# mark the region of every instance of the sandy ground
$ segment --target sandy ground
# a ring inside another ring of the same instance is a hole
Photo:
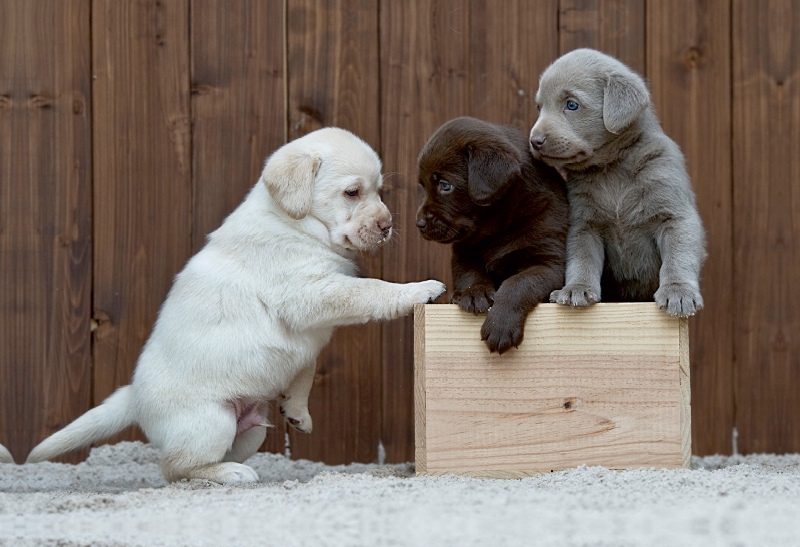
[[[695,458],[692,471],[643,469],[618,472],[590,466],[519,480],[486,480],[455,477],[413,477],[413,465],[357,465],[335,467],[271,454],[258,454],[248,461],[260,475],[261,483],[243,487],[224,487],[198,480],[166,485],[157,466],[158,451],[140,443],[122,443],[93,450],[87,462],[77,465],[46,463],[25,466],[0,463],[0,545],[116,546],[127,545],[158,546],[196,545],[209,546],[494,546],[517,545],[600,546],[721,545],[800,546],[800,455]]]

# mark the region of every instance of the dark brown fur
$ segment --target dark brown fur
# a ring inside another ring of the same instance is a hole
[[[451,120],[440,127],[428,141],[419,156],[419,182],[425,189],[427,195],[417,214],[417,225],[425,239],[452,244],[452,269],[454,285],[451,301],[470,313],[488,313],[480,334],[491,351],[502,353],[520,344],[523,338],[525,319],[538,303],[547,301],[551,292],[563,286],[566,256],[565,245],[568,228],[568,205],[564,183],[556,170],[532,158],[527,137],[515,127],[490,124],[473,118],[463,117]]]

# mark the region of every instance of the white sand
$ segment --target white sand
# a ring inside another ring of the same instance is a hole
[[[252,486],[224,487],[196,480],[167,486],[158,470],[156,450],[137,442],[97,448],[80,466],[46,463],[24,466],[0,464],[0,545],[106,546],[129,545],[156,546],[191,545],[226,546],[246,545],[315,546],[498,546],[513,545],[612,546],[709,545],[800,546],[800,455],[695,458],[693,470],[635,470],[618,472],[586,467],[519,480],[485,480],[454,477],[415,478],[412,465],[331,467],[307,461],[293,461],[278,455],[258,454],[248,461],[258,472],[262,482]]]

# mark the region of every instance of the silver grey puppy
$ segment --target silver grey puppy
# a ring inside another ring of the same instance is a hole
[[[550,301],[565,305],[586,306],[602,300],[610,301],[645,301],[653,299],[671,315],[689,317],[704,306],[699,287],[699,272],[706,253],[704,230],[695,203],[695,198],[680,149],[662,130],[654,112],[648,90],[642,78],[618,60],[592,49],[579,49],[561,56],[541,74],[536,99],[541,114],[529,134],[533,155],[558,169],[566,179],[571,213],[567,245],[566,285],[550,295]]]

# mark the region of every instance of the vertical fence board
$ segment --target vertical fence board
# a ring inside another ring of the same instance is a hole
[[[472,0],[470,8],[470,72],[471,96],[470,115],[489,122],[516,125],[527,135],[536,120],[535,94],[538,88],[538,76],[558,55],[558,8],[556,0],[532,3],[521,0],[506,1],[499,3],[486,0]]]
[[[384,197],[394,217],[398,241],[383,252],[383,275],[389,281],[405,282],[436,278],[450,285],[450,247],[422,240],[414,223],[416,211],[422,200],[417,180],[416,157],[430,135],[448,119],[469,113],[469,7],[466,0],[414,0],[406,2],[381,3],[381,27],[382,151],[386,172],[392,173],[385,183]],[[413,414],[413,320],[409,317],[383,325],[383,417],[382,438],[388,461],[410,461],[414,456]],[[449,295],[439,301],[448,301]]]
[[[797,287],[800,262],[800,132],[800,3],[788,0],[777,0],[766,3],[736,0],[733,4],[733,102],[734,270],[736,354],[736,423],[739,434],[739,449],[743,452],[800,452],[800,399],[796,395],[800,382],[800,292]]]
[[[706,308],[690,321],[690,335],[693,424],[693,453],[699,454],[730,453],[732,445],[733,411],[733,312],[731,167],[730,66],[730,7],[727,0],[700,2],[684,0],[678,3],[651,2],[648,6],[648,74],[654,102],[666,133],[677,142],[686,156],[687,166],[697,197],[698,207],[706,229],[709,255],[702,270],[701,288]]]
[[[378,27],[378,0],[289,0],[287,6],[287,56],[289,139],[295,139],[321,127],[336,126],[352,131],[376,150],[380,150]],[[318,358],[316,374],[309,404],[315,431],[310,435],[290,431],[292,456],[326,461],[330,463],[368,462],[377,460],[380,428],[381,350],[381,326],[376,323],[337,329],[331,342]],[[361,257],[360,263],[363,276],[381,277],[381,260],[379,255]]]
[[[89,2],[9,1],[0,2],[0,229],[0,377],[0,440],[22,462],[33,445],[89,409],[91,390],[90,324],[91,302],[91,254],[90,75]],[[78,461],[86,452],[63,456],[59,461]]]
[[[559,42],[561,54],[582,47],[590,47],[602,51],[619,59],[640,74],[645,74],[645,0],[559,0]]]
[[[191,159],[190,155],[188,2],[94,0],[93,6],[93,64],[95,79],[93,89],[95,255],[94,270],[94,304],[97,323],[94,347],[95,379],[94,394],[97,405],[117,387],[130,383],[133,367],[175,275],[183,266],[191,252]],[[115,439],[132,438],[129,433]]]
[[[286,126],[284,76],[284,39],[283,2],[263,2],[256,0],[191,0],[191,49],[192,181],[193,188],[192,249],[196,253],[204,246],[207,235],[219,227],[225,217],[237,207],[251,187],[257,182],[267,156],[284,143]],[[282,421],[273,406],[271,417],[277,429],[269,429],[265,446],[268,451],[283,452],[285,443]]]

